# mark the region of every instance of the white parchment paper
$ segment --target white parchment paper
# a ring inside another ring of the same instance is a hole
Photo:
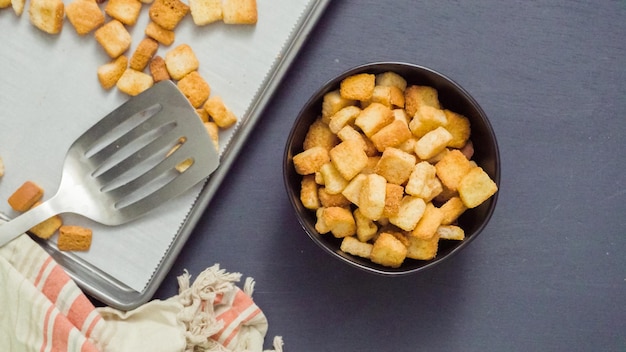
[[[98,83],[96,72],[98,67],[110,60],[91,33],[84,36],[78,36],[66,19],[61,34],[53,35],[42,32],[29,23],[27,0],[25,12],[18,18],[10,8],[0,9],[0,154],[4,162],[7,173],[0,180],[0,211],[12,217],[17,215],[5,201],[25,180],[33,180],[45,189],[44,200],[50,198],[58,188],[65,154],[72,142],[89,127],[129,98],[115,89],[106,92]],[[249,26],[216,23],[201,27],[195,26],[189,14],[176,29],[176,40],[170,47],[161,46],[157,54],[162,56],[176,46],[185,43],[190,45],[200,61],[199,72],[211,86],[212,94],[221,96],[228,107],[241,119],[246,119],[246,114],[272,65],[279,56],[291,33],[310,0],[258,0],[259,21],[257,25]],[[140,293],[147,285],[177,233],[201,189],[199,185],[184,195],[161,206],[147,216],[129,224],[116,227],[106,227],[79,216],[68,214],[63,215],[64,223],[90,226],[95,233],[90,251],[75,253],[83,260]],[[145,25],[149,22],[148,5],[144,5],[138,23],[128,28],[134,41],[126,56],[130,56],[144,35]],[[220,139],[221,149],[228,148],[228,140],[239,130],[239,125],[221,132]]]

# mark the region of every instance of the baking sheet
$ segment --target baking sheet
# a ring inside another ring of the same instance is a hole
[[[302,42],[326,5],[327,1],[293,0],[258,1],[259,22],[253,26],[230,25],[216,23],[201,27],[195,26],[189,14],[176,29],[176,41],[169,47],[161,46],[157,54],[162,56],[177,45],[187,43],[192,47],[200,62],[199,72],[211,86],[211,94],[221,96],[226,104],[240,119],[236,126],[220,132],[221,165],[205,184],[200,184],[185,194],[161,206],[147,216],[129,224],[116,227],[106,227],[74,214],[63,214],[64,223],[89,226],[95,231],[92,246],[88,252],[63,253],[56,250],[54,237],[43,245],[83,288],[97,298],[112,306],[131,308],[148,299],[170,266],[230,165]],[[0,53],[0,156],[4,161],[6,173],[0,180],[0,199],[5,199],[26,180],[35,181],[45,189],[44,200],[50,198],[58,188],[65,154],[70,145],[83,131],[129,98],[121,92],[103,90],[97,80],[96,69],[110,60],[92,35],[78,36],[67,20],[60,35],[49,35],[30,25],[27,9],[19,18],[8,8],[0,10],[0,32],[4,34],[2,49]],[[149,21],[146,4],[136,25],[128,28],[134,42],[126,54],[130,56],[144,35],[143,30]],[[18,215],[4,202],[0,202],[0,211],[12,217]]]

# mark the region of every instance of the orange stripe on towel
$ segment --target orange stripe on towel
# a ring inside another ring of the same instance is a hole
[[[64,287],[71,279],[59,265],[55,265],[49,274],[45,281],[44,285],[41,291],[53,304],[57,304],[57,299],[59,294]]]

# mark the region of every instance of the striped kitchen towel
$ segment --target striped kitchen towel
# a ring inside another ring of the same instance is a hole
[[[242,278],[240,273],[228,273],[216,265],[205,269],[192,283],[190,274],[186,272],[179,277],[179,294],[165,300],[153,300],[134,310],[125,312],[108,307],[96,308],[57,263],[27,235],[23,235],[0,248],[0,345],[3,351],[194,351],[262,351],[268,324],[264,314],[251,298],[255,282],[249,278],[245,280],[243,290],[234,284]],[[276,352],[282,351],[282,338],[275,337],[273,343]]]

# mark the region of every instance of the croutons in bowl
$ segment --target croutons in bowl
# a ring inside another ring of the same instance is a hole
[[[500,181],[500,160],[496,137],[487,116],[470,94],[452,80],[433,70],[417,65],[393,62],[378,62],[355,67],[332,79],[320,88],[307,102],[296,119],[287,140],[284,156],[283,172],[286,189],[300,224],[311,239],[332,256],[355,267],[376,274],[395,276],[418,272],[439,263],[467,246],[486,226],[495,209]]]

